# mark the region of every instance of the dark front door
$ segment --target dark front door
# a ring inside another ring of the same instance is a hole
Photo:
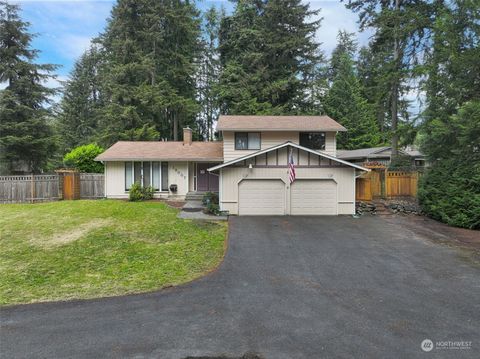
[[[203,192],[206,191],[218,192],[219,188],[219,177],[215,174],[209,173],[207,169],[215,165],[210,163],[197,163],[197,191]]]

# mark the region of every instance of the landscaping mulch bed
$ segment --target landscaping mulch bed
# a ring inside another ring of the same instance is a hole
[[[184,201],[176,201],[164,200],[165,203],[169,206],[173,208],[182,208],[184,206],[186,202]]]

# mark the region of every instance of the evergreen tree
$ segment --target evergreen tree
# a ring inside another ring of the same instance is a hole
[[[430,167],[422,178],[419,191],[419,199],[424,211],[432,217],[451,225],[474,229],[480,229],[480,99],[475,101],[467,102],[459,109],[458,113],[450,116],[448,120],[442,119],[431,120],[429,124],[429,155],[431,159],[433,154],[440,156],[433,160]]]
[[[480,229],[480,63],[480,27],[477,22],[480,17],[480,9],[474,1],[459,1],[454,4],[446,4],[440,10],[433,25],[433,45],[426,55],[426,81],[424,86],[427,97],[427,108],[424,114],[425,123],[422,128],[422,149],[427,156],[430,165],[422,179],[419,191],[419,198],[426,213],[451,225],[475,229]]]
[[[60,112],[57,117],[57,127],[62,139],[62,152],[64,153],[73,148],[80,145],[89,143],[95,140],[99,129],[99,112],[103,104],[102,95],[100,69],[102,58],[102,54],[96,46],[92,46],[89,50],[85,52],[75,64],[69,78],[66,82],[63,92],[63,97],[60,103]]]
[[[33,35],[28,32],[29,23],[22,21],[19,15],[19,6],[0,1],[0,82],[6,82],[6,88],[0,91],[0,160],[5,163],[7,168],[12,171],[19,165],[27,165],[29,170],[35,172],[40,171],[46,164],[55,149],[55,141],[52,130],[47,122],[49,110],[44,107],[50,102],[48,96],[53,95],[55,91],[44,86],[43,82],[55,76],[49,75],[56,67],[50,64],[38,64],[34,62],[39,52],[31,49],[30,45]]]
[[[337,37],[337,45],[333,51],[331,57],[329,67],[328,76],[330,81],[333,81],[337,74],[338,69],[341,65],[342,60],[345,54],[349,59],[354,59],[357,51],[357,42],[354,33],[349,33],[344,30],[339,30]]]
[[[252,0],[239,0],[236,4],[234,13],[222,21],[220,32],[220,52],[223,71],[220,78],[219,93],[223,112],[235,114],[273,114],[300,113],[311,107],[306,100],[311,80],[321,59],[317,43],[314,36],[320,24],[320,20],[309,22],[308,19],[318,13],[309,9],[309,5],[297,0],[272,0],[264,3]]]
[[[222,19],[225,15],[223,7],[219,13],[213,5],[208,9],[204,15],[204,25],[203,34],[204,38],[200,66],[197,77],[197,88],[199,101],[201,106],[201,110],[198,115],[197,124],[200,139],[214,140],[214,123],[217,121],[219,113],[218,106],[218,97],[216,89],[218,83],[220,71],[220,62],[218,48],[218,42],[220,23]]]
[[[390,108],[389,85],[385,78],[386,77],[383,57],[378,52],[374,51],[371,46],[367,46],[360,49],[356,67],[363,95],[374,109],[376,119],[382,138],[382,142],[390,141]]]
[[[415,68],[421,59],[418,55],[424,51],[429,45],[429,28],[438,2],[434,1],[404,0],[348,0],[347,7],[359,13],[361,29],[371,28],[375,31],[372,45],[375,52],[379,53],[384,60],[382,80],[388,85],[390,122],[392,150],[392,157],[397,156],[399,144],[398,124],[402,114],[400,102],[403,94],[409,90],[407,84]]]
[[[331,117],[347,128],[348,131],[340,133],[337,137],[337,147],[343,149],[350,149],[348,150],[377,146],[380,142],[380,136],[373,109],[372,107],[362,95],[361,86],[354,72],[353,61],[346,52],[335,56],[336,74],[331,87],[324,101],[324,111]]]
[[[124,131],[140,128],[145,124],[154,125],[164,138],[178,139],[181,125],[193,125],[198,106],[196,100],[194,75],[196,71],[195,61],[198,57],[200,26],[199,13],[192,2],[179,0],[120,0],[115,6],[105,32],[98,41],[103,45],[106,57],[104,70],[105,78],[105,99],[106,103],[102,112],[102,143],[113,143]]]

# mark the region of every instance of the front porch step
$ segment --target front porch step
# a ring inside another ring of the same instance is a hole
[[[193,201],[201,201],[203,198],[206,192],[188,192],[185,197],[186,200],[188,201],[192,200]]]
[[[393,215],[393,212],[387,207],[383,201],[379,200],[373,200],[373,202],[376,207],[376,215],[380,216],[384,216],[388,217]]]
[[[187,200],[187,201],[183,207],[182,206],[182,211],[189,212],[198,212],[203,211],[204,207],[205,208],[201,200]]]

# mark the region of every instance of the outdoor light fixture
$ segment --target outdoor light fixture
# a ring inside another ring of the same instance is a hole
[[[251,169],[253,169],[253,165],[250,163],[248,168]]]

